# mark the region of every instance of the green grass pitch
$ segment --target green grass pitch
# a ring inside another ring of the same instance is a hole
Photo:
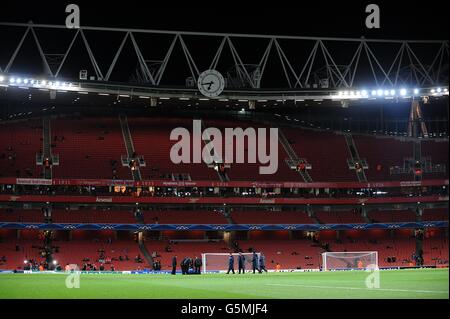
[[[380,289],[368,289],[365,285],[365,279],[369,273],[362,271],[336,272],[272,273],[236,275],[215,274],[184,276],[158,275],[96,274],[81,274],[79,288],[68,289],[65,284],[66,274],[0,274],[0,298],[75,298],[80,299],[103,298],[117,298],[126,299],[130,298],[189,299],[204,298],[209,299],[258,298],[277,298],[286,299],[293,298],[297,299],[308,298],[320,299],[325,298],[363,299],[382,298],[394,299],[399,298],[418,298],[449,299],[449,273],[448,269],[417,269],[413,270],[396,270],[380,271]]]

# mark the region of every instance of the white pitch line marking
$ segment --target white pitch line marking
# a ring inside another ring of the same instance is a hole
[[[326,286],[322,286],[304,285],[281,284],[280,284],[267,284],[265,285],[274,286],[278,286],[295,287],[314,288],[335,289],[359,290],[374,291],[388,291],[405,292],[426,293],[444,293],[448,294],[450,292],[446,291],[440,291],[418,290],[396,289],[371,288],[351,287]]]

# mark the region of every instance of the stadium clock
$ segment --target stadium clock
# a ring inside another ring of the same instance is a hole
[[[225,85],[225,81],[222,75],[218,71],[214,70],[206,70],[200,74],[197,83],[199,91],[206,97],[213,98],[219,96],[223,91]]]

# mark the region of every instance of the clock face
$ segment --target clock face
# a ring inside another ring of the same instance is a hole
[[[197,82],[199,91],[205,96],[211,98],[219,96],[222,92],[224,88],[225,82],[223,77],[218,71],[212,70],[206,70],[200,74]]]

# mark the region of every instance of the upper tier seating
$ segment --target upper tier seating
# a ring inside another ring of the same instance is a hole
[[[42,139],[43,139],[42,121],[32,120],[31,121],[5,124],[0,125],[0,177],[7,177],[40,178],[42,173],[42,168],[36,165],[36,154],[41,153],[43,145]]]
[[[170,174],[190,174],[192,180],[218,180],[217,174],[212,168],[208,168],[205,163],[175,164],[171,161],[170,154],[171,147],[178,142],[170,140],[170,134],[172,130],[178,127],[184,127],[190,132],[192,137],[192,120],[188,119],[164,119],[164,120],[152,118],[129,118],[128,120],[136,155],[144,156],[146,162],[146,166],[140,168],[143,179],[171,179]],[[192,150],[191,152],[191,162],[192,160]]]
[[[405,142],[391,138],[385,138],[362,136],[353,136],[353,137],[361,159],[366,159],[370,169],[364,171],[369,181],[407,180],[414,180],[414,177],[410,174],[400,174],[390,175],[390,169],[393,166],[398,166],[403,167],[404,159],[413,157],[413,142]]]
[[[338,135],[331,132],[326,132],[310,131],[302,129],[284,128],[282,130],[295,151],[298,157],[306,159],[308,163],[312,165],[312,169],[308,171],[314,182],[335,181],[357,181],[356,173],[348,168],[347,159],[351,158],[343,135]]]
[[[433,165],[438,165],[438,164],[446,166],[446,173],[423,173],[423,179],[439,179],[448,178],[449,161],[448,160],[448,150],[449,148],[448,141],[444,141],[424,140],[421,145],[421,152],[423,157],[430,157],[431,161]]]
[[[119,119],[115,117],[85,117],[83,118],[64,118],[52,119],[50,131],[53,154],[59,155],[59,165],[53,166],[53,178],[73,178],[132,179],[130,168],[122,166],[121,157],[127,155]],[[170,141],[170,133],[174,128],[185,127],[192,134],[192,119],[178,118],[139,118],[129,117],[128,122],[136,154],[144,157],[147,166],[140,168],[143,179],[179,179],[180,175],[190,175],[192,180],[207,180],[218,181],[219,177],[213,168],[209,168],[205,163],[173,164],[170,158],[170,151],[177,141]],[[349,169],[347,161],[350,157],[344,136],[333,132],[315,131],[297,128],[281,128],[298,156],[307,160],[313,166],[309,173],[315,182],[358,181],[355,172]],[[36,165],[36,154],[42,151],[43,135],[42,120],[30,120],[14,123],[1,123],[0,128],[0,139],[3,143],[0,152],[0,177],[42,177],[42,167]],[[390,168],[394,166],[403,166],[404,159],[413,157],[413,141],[401,141],[401,138],[354,135],[355,144],[361,158],[366,159],[370,169],[365,171],[368,181],[413,180],[412,174],[390,174]],[[226,171],[231,181],[303,181],[300,174],[290,169],[285,161],[288,157],[281,143],[278,143],[278,171],[274,174],[264,175],[259,173],[259,167],[268,165],[257,163],[231,164],[231,168]],[[433,164],[444,164],[448,167],[448,141],[422,139],[422,156],[431,158]],[[236,120],[207,119],[203,120],[204,128],[215,127],[220,129],[224,135],[225,128],[268,128],[267,125]],[[447,173],[424,173],[423,179],[447,178]],[[245,148],[245,161],[247,161],[248,144]]]
[[[256,163],[248,163],[248,152],[249,148],[247,139],[245,139],[244,146],[244,159],[245,163],[237,163],[236,152],[236,139],[233,140],[233,157],[231,167],[226,172],[231,181],[237,180],[256,181],[296,181],[301,182],[303,181],[300,174],[290,169],[285,161],[288,157],[281,143],[278,143],[278,167],[275,174],[260,174],[259,168],[262,167],[268,166],[268,163],[264,164],[259,163],[258,156],[256,152]],[[222,147],[225,151],[225,129],[230,128],[234,129],[239,127],[245,130],[248,128],[254,128],[257,137],[258,132],[258,128],[266,128],[266,154],[269,154],[270,148],[270,139],[269,130],[270,128],[265,125],[256,123],[248,123],[240,121],[212,120],[205,120],[204,124],[206,128],[213,127],[220,129],[222,133],[223,143]]]
[[[52,154],[59,154],[60,166],[53,166],[53,175],[57,178],[96,178],[113,179],[113,170],[112,161],[117,161],[116,168],[116,175],[117,179],[131,179],[131,172],[129,168],[122,166],[121,159],[121,155],[127,155],[118,118],[91,118],[69,119],[60,118],[51,122]]]

